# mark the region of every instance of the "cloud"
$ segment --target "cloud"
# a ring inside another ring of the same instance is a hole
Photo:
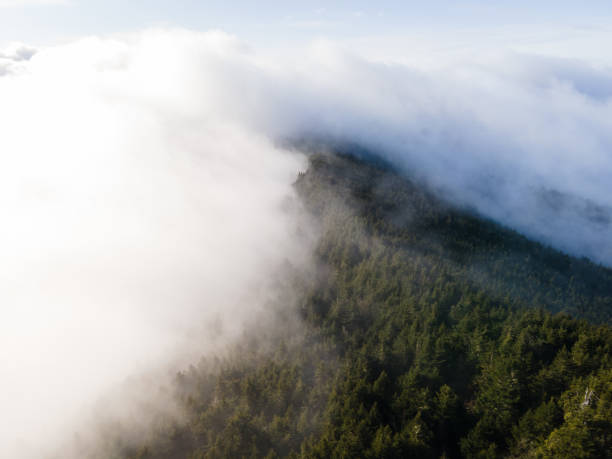
[[[4,76],[17,71],[22,67],[20,64],[31,59],[36,53],[36,49],[19,43],[15,43],[8,46],[4,49],[0,49],[0,77]]]
[[[383,62],[358,48],[348,49],[326,40],[273,57],[221,32],[198,33],[178,30],[152,30],[123,36],[91,38],[43,50],[19,62],[20,70],[0,79],[0,207],[3,224],[0,228],[0,300],[5,315],[0,325],[0,379],[4,382],[0,398],[6,424],[0,430],[0,457],[35,457],[72,429],[80,411],[128,376],[166,367],[225,345],[242,332],[255,314],[266,309],[270,284],[283,262],[304,263],[307,247],[295,235],[291,183],[304,165],[304,156],[282,149],[280,140],[310,136],[327,141],[356,143],[385,157],[407,174],[420,177],[446,197],[556,247],[612,265],[612,245],[609,238],[612,221],[612,70],[599,62],[512,52],[458,59],[439,56],[436,66]],[[13,66],[27,51],[2,58]],[[206,327],[221,323],[221,336]]]
[[[423,179],[447,198],[558,249],[612,266],[612,246],[609,241],[612,201],[609,177],[612,172],[611,100],[612,68],[574,58],[547,57],[504,50],[495,56],[488,53],[463,60],[441,58],[435,67],[385,63],[359,56],[359,50],[348,50],[328,41],[318,41],[291,64],[284,66],[285,74],[270,83],[265,75],[258,81],[243,81],[235,85],[260,95],[253,107],[244,106],[244,123],[256,120],[257,128],[275,137],[294,137],[313,136],[330,141],[358,144],[386,158],[407,174]]]
[[[0,59],[11,60],[17,62],[30,60],[37,52],[35,48],[25,45],[16,43],[11,45],[0,51]]]
[[[442,192],[444,196],[548,244],[573,254],[586,256],[612,266],[612,246],[609,241],[610,226],[608,217],[593,219],[587,208],[595,209],[598,215],[612,215],[612,203],[609,177],[612,172],[611,100],[612,69],[598,67],[576,60],[527,56],[513,53],[477,62],[458,63],[435,70],[422,70],[400,65],[388,65],[357,58],[324,45],[315,51],[315,83],[301,99],[281,118],[286,120],[299,113],[290,129],[296,132],[303,130],[338,141],[358,143],[384,156],[407,173],[421,177]],[[550,193],[560,196],[553,207],[543,196]]]
[[[273,293],[270,283],[277,281],[275,271],[288,260],[299,265],[303,241],[295,241],[290,205],[293,179],[304,166],[300,156],[275,147],[267,137],[229,120],[211,103],[214,86],[207,84],[207,71],[221,77],[238,53],[230,36],[216,34],[150,33],[123,41],[92,39],[41,51],[18,76],[0,80],[0,123],[2,130],[0,165],[0,250],[4,255],[0,275],[3,318],[0,328],[0,380],[4,422],[0,431],[0,457],[43,457],[39,448],[49,448],[73,428],[78,412],[128,376],[165,367],[225,346],[262,309]],[[239,107],[241,99],[227,99],[223,102]]]

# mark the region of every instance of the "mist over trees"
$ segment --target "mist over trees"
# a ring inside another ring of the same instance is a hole
[[[182,421],[161,418],[155,428],[137,442],[119,430],[112,430],[93,457],[150,458],[302,457],[307,458],[349,457],[482,458],[510,457],[573,458],[606,458],[612,449],[612,332],[611,328],[612,271],[582,259],[570,257],[441,200],[425,186],[397,174],[383,164],[344,155],[314,154],[294,185],[300,199],[319,226],[320,236],[315,249],[317,271],[310,275],[287,267],[297,299],[295,307],[305,326],[298,331],[279,322],[274,332],[246,335],[225,357],[205,359],[176,374],[171,391],[187,413]]]

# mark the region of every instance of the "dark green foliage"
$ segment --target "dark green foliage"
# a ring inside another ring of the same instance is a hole
[[[316,255],[321,268],[317,279],[295,279],[304,331],[300,338],[280,336],[270,352],[252,344],[217,362],[206,362],[177,376],[177,392],[189,415],[186,424],[154,433],[149,444],[123,455],[131,457],[178,457],[201,458],[233,457],[376,458],[612,457],[612,332],[609,327],[612,316],[612,272],[584,260],[579,260],[530,241],[516,233],[448,205],[420,187],[386,170],[348,157],[317,155],[311,157],[309,170],[298,178],[296,190],[322,227]]]

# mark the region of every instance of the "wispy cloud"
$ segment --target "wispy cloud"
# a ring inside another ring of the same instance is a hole
[[[21,65],[23,64],[31,59],[36,54],[37,50],[34,48],[18,43],[14,43],[1,50],[0,48],[0,77],[13,73],[23,66]]]

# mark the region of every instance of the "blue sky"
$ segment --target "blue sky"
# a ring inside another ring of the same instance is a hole
[[[156,26],[175,26],[203,30],[215,28],[234,34],[252,43],[268,45],[280,42],[306,41],[319,36],[338,39],[387,34],[401,34],[408,29],[439,30],[542,24],[583,28],[605,26],[612,16],[612,3],[604,0],[593,0],[583,2],[564,0],[512,1],[457,0],[409,1],[322,1],[302,2],[273,0],[263,1],[130,0],[0,0],[0,43],[18,41],[40,45],[49,44],[84,35],[115,33]]]

